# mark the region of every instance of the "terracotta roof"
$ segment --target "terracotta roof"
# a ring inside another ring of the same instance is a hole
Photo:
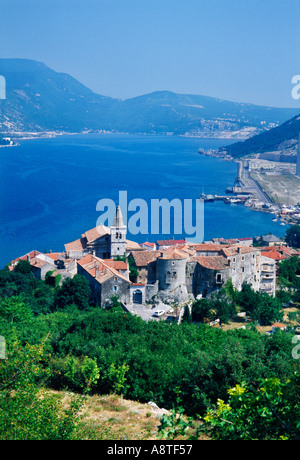
[[[28,259],[30,260],[37,256],[37,255],[42,254],[38,251],[34,250],[30,252],[10,262],[10,265],[14,265],[21,260],[23,261]]]
[[[240,254],[247,254],[256,253],[260,252],[260,248],[256,248],[244,246],[235,245],[227,248],[223,248],[222,251],[227,257],[234,256]]]
[[[189,256],[190,255],[186,252],[182,251],[177,248],[171,248],[167,249],[163,250],[165,251],[160,251],[160,254],[164,254],[159,256],[160,259],[173,260],[183,260],[188,258]]]
[[[81,267],[93,277],[101,284],[111,278],[116,276],[116,277],[120,278],[130,284],[132,283],[125,276],[121,274],[115,269],[111,267],[103,260],[90,254],[89,254],[77,262]]]
[[[37,268],[41,268],[49,263],[44,260],[40,259],[37,257],[36,257],[32,259],[31,258],[30,265]]]
[[[110,228],[103,225],[101,225],[89,230],[82,235],[83,238],[86,238],[87,242],[90,243],[105,235],[109,235],[110,233]]]
[[[128,251],[133,250],[142,250],[141,246],[137,243],[133,241],[129,240],[126,239],[126,248]]]
[[[194,257],[194,260],[197,260],[198,263],[205,268],[207,268],[213,270],[224,270],[229,268],[229,264],[227,259],[225,257],[221,256],[198,257],[197,257],[198,256]]]
[[[74,241],[67,244],[65,244],[65,248],[66,252],[73,251],[77,251],[84,250],[86,247],[86,240],[85,238],[81,238],[79,239]]]
[[[161,251],[153,251],[143,250],[141,251],[131,251],[131,255],[132,255],[135,261],[136,266],[139,267],[145,267],[150,263],[154,261],[161,255]]]
[[[228,247],[226,245],[212,244],[207,243],[204,243],[200,244],[196,244],[192,246],[197,252],[221,252],[224,248]]]
[[[121,261],[110,259],[103,259],[104,263],[110,267],[115,269],[116,270],[127,270],[128,266],[126,262],[125,261]]]
[[[159,246],[174,246],[187,243],[185,239],[180,240],[176,240],[170,239],[172,240],[162,240],[156,241],[156,244]]]
[[[196,254],[196,250],[193,248],[186,245],[182,246],[178,246],[177,250],[178,248],[179,250],[187,253],[192,256]]]
[[[278,252],[273,250],[274,251],[265,251],[261,252],[261,255],[267,258],[269,258],[277,261],[281,260],[286,259],[286,257]]]
[[[54,260],[55,261],[57,261],[59,256],[63,256],[64,254],[65,253],[58,252],[54,253],[56,252],[52,252],[50,253],[44,254],[48,257]]]

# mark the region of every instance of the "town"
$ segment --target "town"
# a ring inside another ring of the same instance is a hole
[[[251,285],[252,289],[257,292],[266,293],[272,297],[276,296],[276,280],[277,266],[280,261],[296,256],[300,256],[300,252],[290,247],[282,239],[272,235],[261,236],[259,244],[252,237],[230,239],[218,238],[198,244],[174,239],[139,244],[127,239],[127,229],[124,223],[120,206],[117,206],[112,227],[102,225],[87,231],[74,241],[65,244],[65,252],[52,252],[45,254],[35,250],[16,259],[9,264],[9,270],[13,270],[20,260],[28,260],[34,275],[39,279],[43,280],[48,276],[62,284],[67,278],[72,278],[77,274],[84,276],[89,283],[94,301],[103,308],[109,305],[113,297],[117,297],[123,308],[129,312],[140,316],[145,320],[158,319],[172,313],[174,304],[180,307],[190,305],[197,299],[203,299],[220,290],[231,279],[234,288],[240,291],[244,283]]]

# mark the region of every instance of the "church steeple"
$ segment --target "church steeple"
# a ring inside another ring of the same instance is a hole
[[[113,222],[113,224],[110,228],[111,242],[111,257],[123,256],[126,252],[126,238],[127,228],[124,224],[123,218],[120,206],[118,204],[116,211]]]
[[[118,204],[114,218],[112,227],[124,227],[124,226],[123,218],[120,206]]]

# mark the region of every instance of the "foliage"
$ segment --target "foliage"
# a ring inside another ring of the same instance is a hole
[[[14,270],[17,273],[19,273],[27,275],[31,273],[31,266],[29,262],[30,261],[24,260],[20,260],[15,267]]]
[[[45,360],[43,343],[33,346],[28,345],[24,347],[15,342],[9,351],[7,359],[0,362],[0,439],[5,440],[61,440],[76,439],[76,429],[79,418],[78,413],[82,403],[81,399],[73,399],[69,408],[63,408],[57,399],[40,387],[40,382],[47,378],[47,373],[40,363]]]
[[[126,388],[125,384],[127,379],[126,375],[130,368],[129,367],[126,363],[124,363],[120,366],[116,366],[115,363],[111,363],[109,367],[107,369],[103,369],[103,380],[105,380],[109,382],[109,386],[111,387],[112,392],[118,394],[122,394]]]
[[[300,440],[300,382],[298,373],[292,379],[283,382],[276,378],[263,379],[258,389],[251,389],[244,383],[238,384],[233,388],[228,390],[229,398],[227,403],[219,398],[216,408],[208,410],[203,420],[205,421],[205,431],[212,439],[223,440]]]
[[[12,296],[14,297],[0,299],[0,317],[12,323],[15,322],[22,322],[31,321],[33,316],[31,308],[26,304],[21,296]]]
[[[73,305],[77,306],[79,310],[84,310],[88,309],[90,305],[89,303],[91,292],[89,284],[85,277],[79,275],[75,275],[74,278],[67,278],[62,285],[57,291],[55,299],[55,309],[62,309],[67,307]]]
[[[220,325],[224,323],[227,324],[230,318],[236,313],[236,309],[233,303],[226,294],[225,290],[220,290],[219,292],[212,294],[210,301],[211,301],[211,307],[214,312],[214,316],[213,319],[219,319]]]
[[[237,300],[238,304],[242,311],[245,311],[253,320],[258,321],[262,325],[269,325],[276,321],[282,320],[283,316],[282,309],[282,304],[278,298],[274,298],[265,293],[261,293],[254,291],[252,287],[248,284],[244,284],[242,288],[241,292],[237,293]]]
[[[180,405],[188,416],[203,415],[218,399],[228,403],[228,390],[243,381],[250,393],[259,387],[260,378],[268,379],[277,378],[283,381],[292,380],[295,371],[299,372],[300,360],[292,359],[293,333],[280,331],[272,336],[262,335],[254,330],[237,330],[225,332],[199,323],[219,317],[223,323],[238,309],[249,313],[253,321],[269,322],[276,318],[283,298],[274,299],[255,292],[247,285],[243,286],[242,292],[238,292],[228,283],[217,295],[194,302],[192,309],[192,318],[198,325],[185,321],[181,324],[150,321],[146,322],[123,311],[117,298],[111,298],[111,308],[103,310],[91,306],[86,280],[76,278],[74,284],[67,280],[62,286],[49,286],[46,282],[37,280],[30,274],[14,272],[5,269],[0,272],[0,334],[5,337],[9,350],[13,349],[15,341],[26,354],[31,347],[36,347],[46,335],[50,338],[43,344],[44,352],[52,356],[41,358],[37,367],[47,373],[35,377],[33,398],[26,403],[35,408],[34,397],[47,400],[48,393],[41,389],[40,383],[56,390],[68,389],[75,392],[105,394],[115,392],[124,395],[130,399],[144,402],[153,401],[168,409],[174,409],[174,397],[173,388],[178,387],[182,390]],[[286,272],[281,272],[291,286],[283,289],[290,289],[294,300],[298,291],[293,291],[293,262],[283,267]],[[16,436],[14,427],[9,435],[7,426],[6,438]],[[20,408],[25,400],[20,397]],[[60,417],[65,417],[59,408]],[[49,429],[47,436],[53,436]],[[32,417],[31,411],[28,416],[30,421]]]
[[[186,305],[184,308],[184,312],[182,318],[182,323],[190,324],[192,323],[192,319],[189,307]]]
[[[133,256],[130,254],[129,258],[128,256],[129,273],[129,277],[131,282],[135,283],[137,282],[138,274],[139,273],[135,264],[135,262]]]
[[[291,247],[300,248],[300,225],[293,225],[295,226],[291,226],[286,232],[286,236],[285,239],[289,246]]]
[[[158,438],[160,439],[175,440],[179,438],[183,438],[187,436],[187,432],[191,427],[193,422],[192,418],[188,417],[184,417],[184,409],[181,405],[182,401],[180,396],[181,392],[178,386],[175,391],[176,398],[174,406],[171,410],[171,415],[164,414],[160,420],[160,425],[158,428]]]
[[[73,388],[82,390],[86,393],[91,393],[92,389],[97,383],[100,376],[100,372],[96,362],[92,359],[86,356],[79,359],[72,356],[67,359],[66,364],[66,369],[65,376],[70,382]]]
[[[192,320],[195,322],[199,322],[203,323],[205,319],[210,319],[211,313],[210,314],[211,308],[211,304],[208,299],[199,299],[194,302],[192,306]]]

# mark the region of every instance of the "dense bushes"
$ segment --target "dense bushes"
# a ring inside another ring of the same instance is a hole
[[[6,337],[8,349],[18,340],[23,347],[27,344],[35,345],[48,336],[44,350],[50,355],[42,364],[49,372],[48,385],[55,389],[69,389],[80,392],[87,390],[102,394],[118,391],[131,399],[147,402],[151,399],[161,406],[171,408],[174,401],[174,389],[180,387],[183,405],[189,415],[202,414],[219,398],[226,400],[229,389],[242,382],[255,389],[261,378],[272,378],[289,379],[299,368],[299,361],[292,358],[292,334],[280,332],[272,336],[262,335],[253,330],[237,330],[225,332],[205,325],[190,324],[190,319],[187,314],[187,321],[180,325],[153,321],[146,322],[122,311],[114,302],[109,310],[103,310],[88,303],[88,290],[80,278],[61,287],[49,286],[45,283],[33,279],[30,273],[10,273],[6,270],[0,272],[0,286],[2,297],[0,304],[0,334]],[[218,295],[214,315],[223,313],[222,322],[235,311],[236,303],[244,306],[245,310],[250,312],[252,291],[246,288],[237,298],[234,292]],[[197,311],[198,318],[204,318],[211,306],[208,300]],[[63,297],[69,308],[63,308]],[[77,292],[73,285],[80,287]]]

